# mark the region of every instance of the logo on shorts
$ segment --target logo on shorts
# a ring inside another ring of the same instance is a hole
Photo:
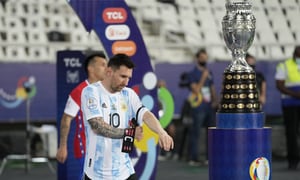
[[[87,105],[88,109],[93,110],[91,109],[96,109],[97,107],[97,102],[95,98],[92,97],[87,100]]]

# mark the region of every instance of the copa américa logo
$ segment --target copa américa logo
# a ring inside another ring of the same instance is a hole
[[[252,180],[269,180],[270,176],[270,165],[268,159],[264,157],[259,157],[252,161],[251,166],[250,164],[249,172],[251,179]]]

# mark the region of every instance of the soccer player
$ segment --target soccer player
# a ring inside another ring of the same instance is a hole
[[[159,138],[159,144],[164,150],[169,151],[173,148],[174,144],[173,140],[162,127],[153,113],[143,106],[137,94],[131,89],[127,87],[129,81],[132,76],[134,65],[133,61],[126,54],[116,54],[109,60],[105,80],[90,85],[85,88],[82,93],[82,109],[87,139],[86,146],[87,151],[86,153],[84,169],[85,176],[84,180],[111,179],[137,179],[134,168],[128,153],[122,152],[123,136],[127,137],[127,133],[130,129],[131,119],[135,117],[139,125],[145,123],[152,130],[158,134]]]
[[[66,160],[68,155],[67,144],[68,136],[69,134],[71,121],[75,118],[76,122],[76,131],[74,139],[74,155],[81,165],[81,174],[79,171],[78,175],[79,175],[78,179],[81,179],[85,152],[85,137],[84,126],[82,118],[82,114],[80,110],[81,106],[81,97],[82,89],[88,85],[88,84],[103,80],[105,75],[105,71],[107,67],[107,62],[106,57],[102,52],[98,52],[90,55],[85,59],[84,66],[85,70],[87,74],[87,79],[79,84],[78,86],[73,89],[69,95],[61,120],[60,129],[60,140],[59,147],[57,151],[56,158],[60,163],[64,163]]]

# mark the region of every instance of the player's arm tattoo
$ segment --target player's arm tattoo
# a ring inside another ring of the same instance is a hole
[[[115,139],[119,139],[123,138],[125,129],[117,128],[115,128],[106,123],[101,117],[97,117],[95,118],[89,119],[88,121],[94,133],[107,137]]]

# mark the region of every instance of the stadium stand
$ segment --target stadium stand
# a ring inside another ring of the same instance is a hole
[[[195,52],[201,47],[206,47],[213,60],[230,60],[231,56],[229,51],[226,46],[222,36],[222,18],[226,15],[225,1],[215,0],[125,0],[131,9],[141,31],[150,56],[155,63],[164,62],[169,62],[180,63],[192,58]],[[2,0],[0,6],[0,62],[18,62],[28,58],[25,62],[46,62],[55,63],[55,50],[66,49],[102,49],[102,46],[94,32],[88,34],[85,30],[79,19],[65,0],[55,0],[51,1],[39,0]],[[281,60],[291,55],[291,50],[296,44],[300,42],[300,27],[299,23],[300,11],[300,0],[252,0],[253,8],[253,13],[257,20],[256,27],[256,35],[252,46],[248,51],[261,60]]]

